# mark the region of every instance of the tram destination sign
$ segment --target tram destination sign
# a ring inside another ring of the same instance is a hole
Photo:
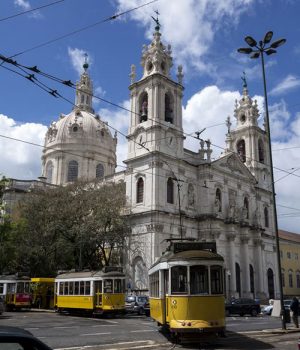
[[[183,251],[198,250],[203,250],[212,251],[210,252],[216,253],[216,243],[214,242],[196,242],[192,241],[194,242],[174,242],[173,245],[173,249],[174,253],[178,253]]]

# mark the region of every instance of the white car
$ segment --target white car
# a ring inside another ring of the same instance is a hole
[[[268,305],[266,306],[262,309],[262,313],[267,315],[271,315],[272,314],[273,306],[274,305]]]

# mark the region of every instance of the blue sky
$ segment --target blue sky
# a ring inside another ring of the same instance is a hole
[[[274,39],[285,37],[288,43],[278,49],[278,54],[266,58],[266,70],[270,108],[279,226],[283,229],[299,232],[300,202],[300,169],[300,106],[299,96],[300,86],[299,62],[300,58],[300,28],[299,24],[300,0],[160,0],[111,21],[106,22],[36,49],[31,48],[105,19],[117,13],[127,11],[148,2],[147,0],[66,0],[40,10],[5,20],[6,17],[50,3],[55,0],[0,0],[0,15],[1,41],[0,54],[10,56],[24,52],[14,58],[20,63],[29,66],[36,65],[43,71],[66,80],[78,81],[85,51],[89,56],[89,71],[94,83],[95,94],[121,106],[129,107],[129,76],[131,64],[136,64],[139,78],[141,73],[140,62],[142,46],[150,42],[154,26],[151,16],[157,8],[160,13],[161,30],[163,42],[172,46],[174,64],[173,78],[179,64],[183,64],[185,89],[183,102],[184,130],[190,133],[206,128],[202,136],[218,146],[224,147],[226,128],[224,122],[229,114],[234,123],[233,111],[235,99],[240,97],[242,86],[242,71],[246,72],[250,95],[257,99],[261,110],[263,90],[260,61],[237,53],[236,49],[245,45],[243,38],[249,34],[259,41],[269,29],[274,32]],[[42,145],[47,126],[59,117],[60,113],[68,113],[73,106],[62,99],[54,98],[25,79],[3,68],[11,66],[4,63],[0,70],[1,91],[0,104],[0,134]],[[41,174],[41,148],[6,139],[0,136],[0,173],[8,177],[32,179]],[[103,102],[95,101],[95,110],[112,125],[126,134],[129,117],[128,113]],[[74,102],[74,90],[44,78],[44,83],[68,99]],[[118,165],[126,156],[126,141],[120,134],[118,144]],[[185,147],[197,150],[198,145],[188,138]],[[221,148],[215,146],[213,156],[217,159]],[[294,172],[292,176],[287,174],[283,171]]]

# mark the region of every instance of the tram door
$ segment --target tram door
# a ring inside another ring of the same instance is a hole
[[[102,305],[102,280],[98,281],[93,282],[95,283],[95,295],[94,293],[95,301],[95,306],[97,307],[101,307]]]
[[[163,292],[163,302],[164,308],[163,323],[165,323],[168,318],[168,301],[166,297],[168,295],[169,285],[169,270],[163,270],[163,284],[162,288]]]

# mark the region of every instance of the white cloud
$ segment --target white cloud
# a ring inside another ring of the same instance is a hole
[[[183,126],[186,133],[195,135],[194,133],[205,128],[207,129],[200,135],[204,139],[210,139],[213,144],[220,147],[212,147],[214,150],[212,156],[213,158],[217,158],[223,150],[225,146],[225,134],[227,133],[227,129],[225,122],[228,115],[231,116],[231,121],[234,126],[235,124],[233,114],[235,99],[240,99],[241,97],[239,91],[222,91],[216,86],[208,86],[203,89],[194,95],[189,99],[185,108],[183,108]],[[199,145],[198,141],[189,137],[186,138],[185,147],[198,151]]]
[[[19,124],[11,118],[10,118],[0,113],[0,147],[1,151],[0,156],[0,174],[9,177],[21,179],[35,179],[41,175],[41,163],[42,147],[31,145],[16,140],[24,140],[24,141],[40,145],[44,145],[44,137],[47,130],[47,127],[41,124],[29,123]]]
[[[102,108],[98,112],[102,120],[108,122],[108,125],[112,127],[110,129],[113,135],[115,131],[119,131],[123,134],[118,133],[117,156],[117,162],[118,166],[117,171],[124,170],[124,166],[123,161],[127,158],[127,154],[128,140],[125,138],[128,133],[128,128],[130,120],[130,102],[131,101],[127,100],[120,104],[118,104],[124,108],[124,110],[120,109],[113,109],[113,110]]]
[[[284,80],[279,83],[276,87],[271,90],[270,94],[273,95],[278,95],[286,93],[293,89],[294,89],[300,86],[300,79],[297,77],[293,75],[288,75]]]
[[[208,51],[214,39],[215,34],[219,28],[226,26],[228,24],[232,25],[238,22],[241,14],[246,12],[255,0],[183,0],[173,0],[172,2],[168,1],[155,2],[152,6],[147,6],[140,10],[134,11],[130,13],[130,18],[138,22],[139,25],[145,28],[147,37],[151,39],[154,27],[152,16],[154,16],[154,10],[158,9],[163,19],[162,27],[163,41],[166,43],[172,43],[172,47],[174,52],[173,56],[176,60],[176,62],[184,65],[187,71],[192,68],[196,69],[199,71],[213,72],[215,68],[213,64],[204,61],[203,57]],[[116,0],[119,5],[119,11],[125,11],[141,5],[144,2],[140,0]]]
[[[14,5],[21,8],[24,11],[28,11],[32,8],[29,1],[23,0],[14,0]],[[28,16],[33,18],[38,19],[43,17],[41,13],[37,10],[29,13]]]
[[[23,0],[14,0],[14,4],[17,6],[21,7],[24,11],[30,10],[31,9],[31,5],[30,5],[29,1]]]
[[[85,61],[85,56],[87,53],[87,52],[81,49],[68,47],[68,53],[70,60],[71,58],[71,63],[73,67],[80,76],[83,73],[84,69],[83,70],[83,65]],[[91,66],[90,57],[88,61]]]

